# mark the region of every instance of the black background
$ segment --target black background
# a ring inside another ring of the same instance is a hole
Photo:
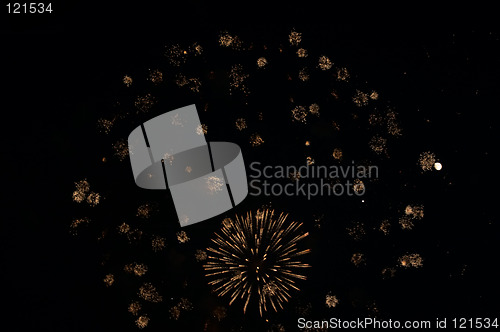
[[[161,9],[138,3],[131,7],[53,3],[54,14],[14,17],[1,8],[1,58],[2,169],[6,183],[3,187],[1,232],[2,324],[18,328],[28,326],[37,330],[58,331],[120,330],[130,328],[130,322],[119,321],[122,314],[112,296],[103,295],[102,277],[96,265],[98,253],[86,239],[75,239],[69,235],[67,226],[70,218],[68,190],[80,172],[93,167],[96,161],[86,157],[92,154],[92,145],[86,139],[88,128],[95,128],[96,115],[104,108],[123,69],[148,60],[166,42],[189,39],[205,41],[224,28],[255,40],[283,39],[293,27],[310,36],[323,48],[354,68],[400,107],[421,111],[402,115],[411,133],[408,144],[429,146],[444,155],[453,167],[450,173],[451,188],[432,197],[439,207],[433,213],[443,224],[428,228],[429,243],[442,246],[442,261],[437,257],[429,268],[437,272],[414,277],[421,280],[411,291],[403,284],[393,285],[392,310],[396,318],[410,312],[417,316],[434,317],[439,315],[477,317],[498,314],[498,215],[496,211],[497,159],[500,57],[500,32],[494,21],[471,12],[440,14],[424,8],[402,9],[394,14],[387,10],[329,8],[319,4],[301,8],[290,4],[275,8],[265,3],[247,5],[242,8],[227,6],[213,9],[211,4],[187,3],[175,9]],[[458,281],[445,278],[446,272],[462,264],[469,265],[470,273]],[[425,294],[426,303],[415,303],[407,299],[407,292]],[[410,140],[415,136],[424,137],[418,143]],[[451,248],[452,258],[445,254]],[[428,118],[432,125],[423,125]]]

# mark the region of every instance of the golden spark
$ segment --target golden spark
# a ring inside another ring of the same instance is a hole
[[[218,192],[218,191],[222,191],[225,184],[224,180],[216,176],[210,176],[206,179],[206,183],[208,188],[212,194]]]
[[[163,80],[163,74],[160,70],[156,69],[153,70],[149,69],[149,75],[148,80],[155,84],[158,84],[162,82]]]
[[[429,151],[421,153],[418,161],[420,166],[423,171],[428,171],[432,170],[433,167],[436,162],[436,158],[435,154]]]
[[[416,268],[422,267],[423,263],[423,258],[417,253],[413,253],[415,254],[406,254],[402,256],[398,259],[399,265],[405,268],[411,267]]]
[[[318,61],[318,67],[322,70],[330,70],[333,65],[333,64],[329,58],[325,56],[321,56]]]
[[[260,68],[264,68],[268,63],[267,59],[265,57],[261,57],[259,58],[258,58],[257,62],[257,66]]]
[[[297,56],[300,58],[304,58],[308,56],[307,50],[303,48],[301,48],[297,50]]]
[[[189,241],[190,239],[185,231],[179,231],[181,232],[177,232],[176,236],[179,243],[185,243]]]
[[[139,296],[143,299],[149,302],[156,303],[162,302],[163,300],[162,296],[160,295],[159,294],[155,287],[150,283],[144,283],[139,289]]]
[[[241,131],[247,128],[246,118],[238,118],[235,123],[236,128],[240,131]]]
[[[299,44],[302,40],[302,34],[293,30],[292,30],[289,36],[289,41],[291,45],[295,46],[299,45]]]
[[[255,133],[250,136],[250,143],[252,147],[256,147],[261,145],[265,142],[264,141],[261,136],[257,133]]]
[[[123,82],[126,87],[130,87],[133,81],[133,80],[130,76],[126,75],[123,78]]]
[[[326,296],[325,303],[328,308],[333,308],[337,306],[339,302],[338,298],[334,295],[328,294]]]

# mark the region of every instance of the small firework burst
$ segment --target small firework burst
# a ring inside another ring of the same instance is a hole
[[[124,139],[120,139],[112,145],[112,147],[114,151],[114,155],[121,161],[125,160],[129,155],[129,150],[128,143]]]
[[[101,198],[101,195],[98,193],[93,192],[89,193],[86,200],[89,205],[93,207],[97,206],[100,202]]]
[[[354,181],[353,190],[358,193],[363,193],[365,190],[366,189],[363,181],[359,179],[355,179]]]
[[[315,160],[310,156],[307,156],[306,159],[306,165],[309,166],[313,165],[315,164]]]
[[[82,225],[86,225],[90,222],[89,218],[76,218],[78,219],[73,219],[73,220],[70,225],[70,233],[73,235],[77,235],[78,233],[78,229],[82,227]]]
[[[409,216],[414,219],[422,219],[424,216],[424,209],[423,205],[407,205],[405,209],[405,215]]]
[[[162,162],[168,163],[167,162],[171,165],[172,165],[175,158],[174,155],[171,154],[167,152],[163,155]],[[182,128],[182,122],[179,122],[175,124],[178,125],[180,125]],[[173,119],[172,124],[174,124],[174,120]],[[151,179],[151,176],[150,177]]]
[[[130,87],[133,81],[132,77],[131,77],[127,75],[125,75],[122,80],[124,85],[127,87]]]
[[[170,116],[171,120],[171,124],[175,126],[182,127],[184,126],[183,120],[178,113],[175,114]],[[166,152],[163,158],[164,159],[168,159],[169,156],[171,156],[171,154],[167,153]]]
[[[249,90],[247,86],[246,85],[246,80],[249,76],[248,74],[244,73],[243,66],[240,64],[235,64],[237,65],[233,65],[231,69],[229,74],[230,82],[230,93],[232,94],[234,90],[239,90],[245,94],[245,95],[249,95]]]
[[[128,225],[128,224],[124,222],[123,224],[122,222],[122,224],[118,226],[118,230],[120,234],[125,234],[129,233],[131,228],[130,229],[130,225]]]
[[[328,70],[332,68],[333,64],[331,60],[326,56],[320,56],[319,60],[318,61],[318,67],[322,70]]]
[[[139,241],[142,237],[143,232],[139,229],[135,228],[134,229],[130,229],[125,235],[126,235],[129,242],[131,243],[137,241]]]
[[[307,50],[303,48],[299,48],[296,53],[299,58],[304,58],[308,56],[308,54]]]
[[[125,271],[128,273],[132,273],[139,277],[145,275],[148,270],[148,269],[147,265],[140,263],[133,263],[125,265],[124,270]]]
[[[170,64],[171,65],[175,67],[179,67],[180,65],[185,63],[187,59],[187,51],[184,50],[180,45],[176,44],[175,44],[168,47],[167,48],[164,54],[167,58]]]
[[[436,158],[435,154],[429,151],[428,152],[424,152],[420,154],[420,156],[418,160],[420,166],[423,171],[429,171],[433,169],[434,165],[436,162]]]
[[[276,291],[277,287],[276,283],[274,281],[270,281],[270,282],[264,285],[262,290],[265,295],[273,296],[276,295]]]
[[[257,133],[255,133],[250,136],[250,143],[252,147],[256,147],[262,145],[264,142],[263,138]]]
[[[72,195],[73,201],[77,203],[81,203],[82,202],[86,199],[87,195],[90,190],[90,186],[89,182],[85,179],[78,182],[75,182],[75,190]]]
[[[366,234],[365,228],[364,224],[359,222],[354,222],[352,226],[346,228],[349,235],[356,241],[360,241]]]
[[[370,94],[370,99],[374,100],[378,100],[379,96],[378,92],[377,92],[373,90]]]
[[[325,303],[328,308],[332,308],[336,307],[339,303],[339,302],[338,298],[334,295],[331,295],[330,293],[326,295]]]
[[[181,232],[177,232],[176,236],[179,243],[185,243],[189,241],[190,239],[185,231],[179,231]]]
[[[231,46],[234,40],[234,37],[230,35],[226,30],[219,35],[219,45],[222,46],[227,47]]]
[[[342,159],[343,153],[341,149],[340,148],[336,148],[334,149],[332,154],[333,158],[338,160]]]
[[[78,198],[77,202],[79,202],[83,201],[86,195],[90,190],[90,186],[89,182],[85,179],[77,182],[75,182],[75,193],[72,195],[75,196],[79,196],[77,197],[83,196],[83,199],[79,200]]]
[[[138,114],[140,112],[145,113],[149,111],[155,104],[156,103],[156,99],[149,93],[145,94],[147,95],[142,96],[138,96],[135,101],[134,104],[137,109]]]
[[[289,35],[289,41],[292,46],[298,46],[302,40],[302,33],[297,32],[294,30],[293,29]]]
[[[182,74],[178,74],[176,77],[176,81],[175,81],[178,87],[185,87],[189,88],[192,92],[198,93],[200,88],[202,84],[199,78],[194,77],[192,78],[188,78]]]
[[[209,176],[206,180],[207,188],[209,189],[210,193],[215,193],[223,190],[225,183],[223,179],[216,176]]]
[[[391,110],[387,114],[387,130],[390,135],[397,136],[401,136],[402,134],[402,128],[401,128],[397,119],[397,114],[396,112]]]
[[[306,123],[307,111],[305,107],[303,106],[296,106],[295,108],[291,110],[292,116],[292,120],[297,122]]]
[[[175,320],[178,320],[182,311],[188,311],[192,309],[192,305],[190,301],[185,298],[181,298],[179,302],[169,310],[170,313],[170,317]]]
[[[146,328],[149,323],[150,319],[147,315],[143,315],[139,317],[138,317],[136,321],[135,321],[138,328],[141,329]]]
[[[359,265],[364,265],[366,262],[366,260],[363,253],[354,253],[351,258],[351,262],[357,267],[361,266]]]
[[[414,225],[414,223],[410,216],[403,216],[399,218],[399,223],[402,229],[406,230],[410,230],[413,229]]]
[[[227,309],[223,306],[217,306],[213,311],[213,316],[216,320],[220,322],[221,321],[227,316]]]
[[[139,302],[135,301],[131,303],[130,304],[128,308],[128,313],[129,311],[132,315],[137,316],[139,312],[142,308],[141,304]]]
[[[309,106],[309,112],[314,115],[319,116],[320,114],[319,112],[320,108],[318,104],[314,103]]]
[[[396,269],[391,267],[386,267],[388,268],[383,268],[381,272],[382,276],[383,279],[387,279],[395,277]]]
[[[309,78],[308,70],[307,68],[303,68],[299,71],[298,76],[298,78],[302,81],[308,81],[310,77]]]
[[[163,299],[154,286],[150,283],[145,283],[139,288],[139,292],[138,295],[143,299],[146,301],[154,303],[158,303],[163,301]]]
[[[388,152],[386,150],[387,139],[381,137],[377,135],[371,138],[369,142],[370,149],[376,153],[376,154],[380,154]]]
[[[150,203],[145,203],[138,207],[136,214],[136,216],[141,218],[146,219],[150,218],[152,214],[154,209],[152,204]]]
[[[207,249],[210,253],[207,262],[204,266],[209,282],[219,296],[230,295],[230,305],[238,298],[244,299],[243,309],[245,313],[252,297],[256,297],[257,304],[261,315],[269,309],[269,305],[276,311],[283,308],[283,303],[291,297],[290,289],[300,290],[296,285],[296,280],[307,278],[297,271],[310,266],[299,261],[299,257],[309,252],[311,250],[298,250],[298,243],[309,235],[300,231],[301,223],[295,222],[285,223],[287,215],[280,214],[277,218],[272,210],[258,210],[255,216],[250,213],[245,217],[237,217],[231,224],[222,227],[220,233],[216,233],[212,241],[214,246]]]
[[[257,59],[257,66],[260,68],[264,68],[268,63],[267,59],[265,57],[261,57]]]
[[[200,79],[196,77],[193,77],[189,79],[189,83],[188,86],[191,91],[196,92],[200,92],[201,83]]]
[[[247,128],[246,118],[238,118],[235,123],[236,128],[240,131],[241,131]]]
[[[405,209],[405,214],[399,218],[399,223],[402,229],[413,229],[414,225],[414,220],[419,220],[423,218],[424,216],[424,209],[423,205],[407,205]]]
[[[296,170],[294,171],[289,173],[289,178],[293,181],[298,181],[301,177],[300,172]]]
[[[158,252],[162,250],[166,247],[165,238],[155,235],[152,239],[151,244],[153,251]]]
[[[337,80],[341,81],[345,81],[346,82],[349,80],[350,76],[350,74],[346,67],[342,67],[337,69]]]
[[[194,54],[196,56],[201,55],[203,52],[203,47],[201,45],[196,42],[190,47],[190,52]]]
[[[113,274],[107,274],[103,280],[103,281],[107,287],[109,287],[113,285],[115,281],[114,276]]]
[[[380,126],[383,124],[384,120],[384,118],[377,113],[373,113],[369,115],[368,122],[371,126]]]
[[[338,100],[340,98],[339,96],[339,92],[338,94],[337,90],[333,89],[330,93],[330,94],[333,98]]]
[[[180,316],[181,312],[181,310],[176,306],[174,306],[169,309],[170,317],[170,318],[174,320],[178,320]]]
[[[417,253],[413,253],[415,254],[406,254],[402,256],[398,259],[399,265],[405,268],[411,267],[416,268],[422,267],[423,263],[423,258]]]
[[[109,134],[114,124],[114,119],[110,120],[109,119],[100,118],[97,122],[97,126],[99,131],[105,133],[105,134]]]
[[[359,107],[366,106],[368,103],[369,99],[369,95],[359,90],[356,90],[356,93],[352,99],[355,105]]]
[[[90,186],[89,182],[85,179],[77,182],[75,182],[75,194],[74,192],[73,196],[83,196],[83,199],[79,200],[76,201],[78,202],[83,201],[86,195],[90,190]]]
[[[208,130],[208,126],[205,124],[201,124],[196,127],[196,131],[197,135],[203,135],[207,134]]]
[[[207,260],[208,255],[207,257],[207,252],[203,250],[198,249],[195,254],[195,257],[198,262]]]
[[[156,69],[153,70],[149,69],[149,73],[148,80],[152,82],[154,84],[158,84],[162,82],[163,80],[163,74],[160,70]]]
[[[196,92],[196,93],[200,92],[200,88],[202,84],[199,78],[190,78],[189,81],[189,88],[192,92]]]
[[[379,230],[383,232],[385,234],[383,235],[388,235],[390,230],[390,225],[391,227],[389,220],[385,219],[387,220],[383,220],[380,225]]]

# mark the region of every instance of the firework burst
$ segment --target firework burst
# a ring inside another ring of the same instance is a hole
[[[214,287],[214,291],[220,296],[230,295],[230,305],[238,298],[244,301],[243,311],[245,312],[251,300],[257,302],[260,315],[272,308],[276,311],[291,297],[290,292],[299,289],[296,284],[297,280],[307,278],[297,271],[310,266],[299,261],[299,257],[311,251],[309,249],[300,250],[297,245],[309,234],[299,231],[302,223],[294,222],[286,222],[287,215],[282,213],[276,217],[273,210],[258,210],[256,214],[247,213],[246,217],[238,217],[230,223],[224,222],[220,233],[216,233],[212,241],[214,246],[207,249],[209,254],[207,262],[204,266],[206,272],[206,276],[210,278],[209,284]]]

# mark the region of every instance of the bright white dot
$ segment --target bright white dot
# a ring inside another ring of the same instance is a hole
[[[437,170],[441,170],[442,168],[442,164],[438,162],[437,161],[434,165],[434,168]]]

